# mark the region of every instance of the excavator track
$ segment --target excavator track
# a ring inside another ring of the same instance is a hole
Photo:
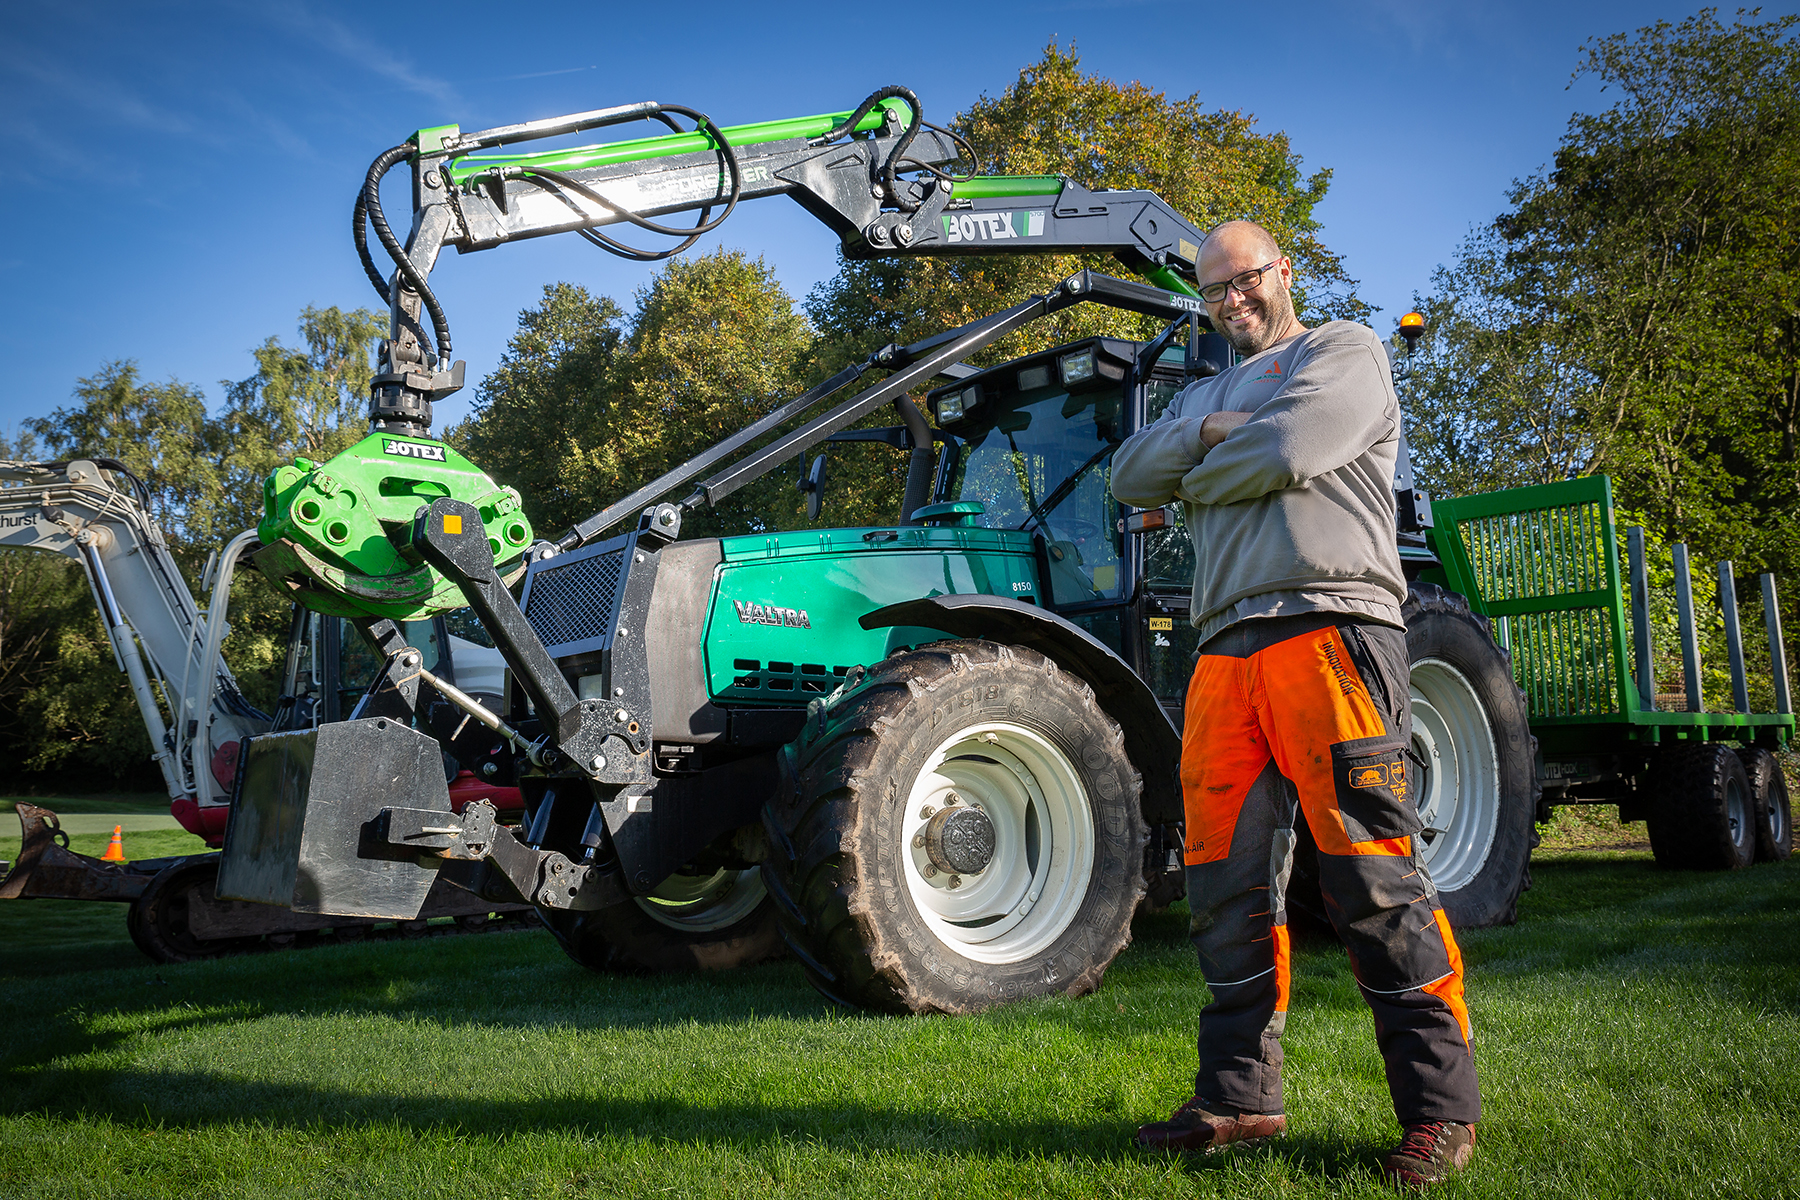
[[[395,922],[315,915],[215,897],[214,884],[221,855],[217,852],[111,864],[73,851],[54,811],[21,801],[15,805],[22,827],[20,856],[0,878],[0,899],[102,900],[130,903],[126,925],[135,944],[154,962],[172,963],[362,941],[403,940],[542,928],[535,908],[521,904],[493,904],[440,880],[416,920]]]

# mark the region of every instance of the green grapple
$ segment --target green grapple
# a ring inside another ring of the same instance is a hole
[[[436,440],[376,432],[322,465],[303,458],[275,470],[264,482],[264,516],[257,529],[264,547],[255,557],[260,570],[299,603],[327,615],[418,620],[466,604],[459,587],[422,559],[410,542],[417,511],[442,497],[462,498],[479,510],[496,566],[519,558],[534,538],[516,490],[498,484],[449,446]],[[523,570],[522,559],[513,570],[501,573],[510,582]]]

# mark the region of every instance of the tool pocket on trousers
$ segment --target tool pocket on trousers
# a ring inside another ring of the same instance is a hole
[[[1412,781],[1404,742],[1399,738],[1384,736],[1336,743],[1331,747],[1337,802],[1350,842],[1385,840],[1415,834],[1421,830],[1411,789]]]

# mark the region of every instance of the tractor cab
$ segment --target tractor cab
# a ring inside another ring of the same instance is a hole
[[[1178,729],[1195,644],[1187,619],[1194,564],[1192,546],[1175,510],[1161,510],[1151,522],[1111,497],[1110,474],[1113,451],[1131,432],[1156,419],[1191,378],[1189,350],[1103,337],[1071,343],[981,371],[927,394],[927,405],[947,437],[937,476],[937,502],[973,502],[981,507],[956,515],[965,523],[986,528],[1025,531],[1033,535],[1042,585],[1039,601],[1119,653],[1150,686]]]

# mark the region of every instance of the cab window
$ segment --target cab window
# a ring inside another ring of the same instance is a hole
[[[1063,605],[1120,598],[1123,586],[1115,506],[1110,494],[1111,455],[1118,442],[1119,394],[1102,390],[1073,395],[1053,386],[1020,393],[985,429],[972,434],[962,453],[952,491],[954,499],[979,501],[985,510],[978,522],[991,528],[1031,530],[1045,539],[1053,603]]]

